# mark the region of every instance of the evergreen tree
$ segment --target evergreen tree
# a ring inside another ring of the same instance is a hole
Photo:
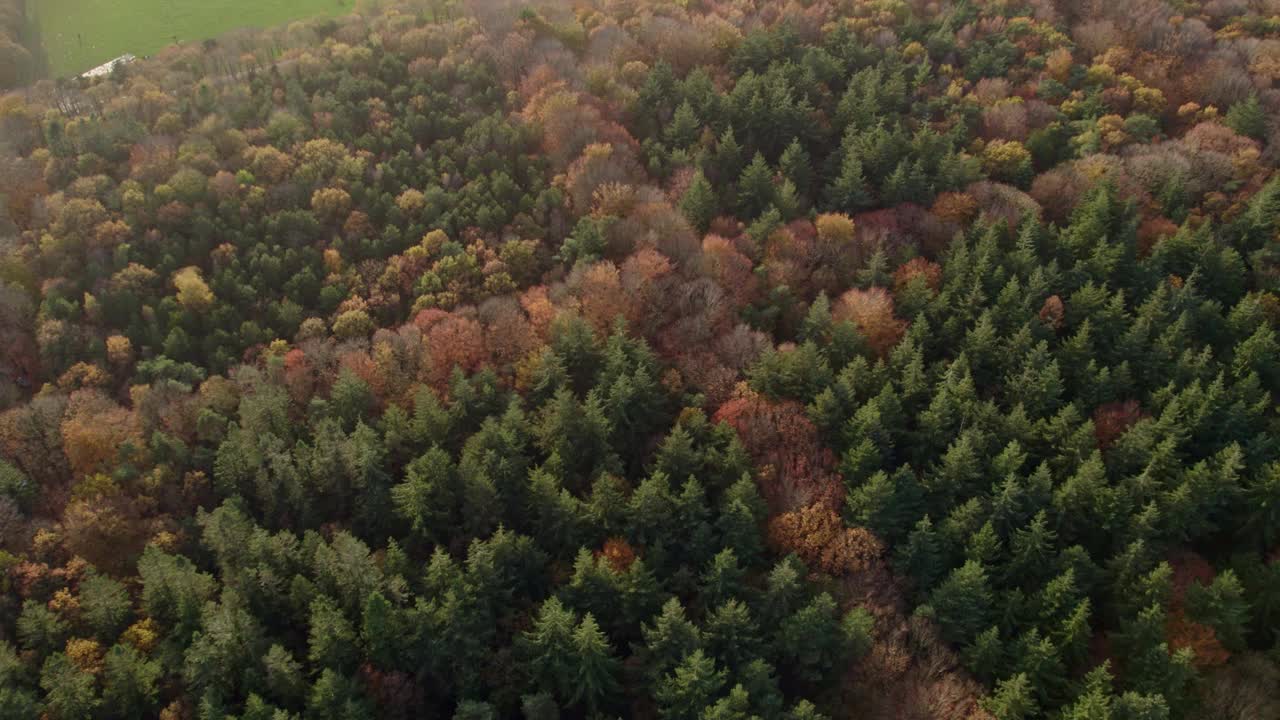
[[[693,227],[700,232],[706,232],[711,222],[718,213],[718,203],[713,188],[702,172],[698,171],[680,200],[680,209]]]
[[[1211,626],[1224,646],[1230,650],[1241,653],[1246,647],[1247,628],[1251,615],[1245,589],[1233,570],[1227,569],[1216,576],[1208,587],[1195,583],[1188,589],[1186,601],[1189,610],[1195,618]]]
[[[523,720],[558,720],[561,716],[560,709],[552,696],[548,693],[537,693],[523,696],[521,700],[521,708]]]
[[[834,600],[830,595],[823,593],[785,619],[778,628],[776,641],[779,651],[788,661],[787,667],[797,675],[810,681],[817,681],[827,670],[845,659],[845,653],[852,651],[846,631],[854,631],[856,627],[852,622],[848,627],[843,625]]]
[[[1165,638],[1164,627],[1166,612],[1158,605],[1151,605],[1123,623],[1117,645],[1125,654],[1126,679],[1129,686],[1139,693],[1163,695],[1171,707],[1181,707],[1177,703],[1184,702],[1195,673],[1192,664],[1192,651],[1186,648],[1175,653],[1171,651]]]
[[[929,595],[929,604],[933,607],[945,636],[954,641],[963,641],[976,637],[981,630],[988,626],[993,616],[994,599],[986,571],[980,564],[971,560],[952,572],[949,577]]]
[[[405,631],[400,625],[400,619],[395,609],[381,592],[375,591],[369,595],[363,609],[361,636],[370,658],[380,666],[386,668],[395,667],[402,656],[401,641]]]
[[[709,653],[731,671],[736,671],[744,666],[755,657],[760,648],[759,629],[748,607],[738,599],[729,599],[708,613],[704,626],[704,643]]]
[[[655,679],[672,670],[688,655],[702,646],[702,632],[687,619],[685,610],[678,599],[673,597],[665,603],[660,614],[650,623],[643,627],[645,667],[646,672],[651,678]]]
[[[979,634],[970,645],[966,647],[962,653],[962,658],[967,669],[985,683],[992,683],[996,677],[1001,675],[1005,665],[1005,649],[1004,644],[1000,637],[999,628],[993,626]]]
[[[914,580],[918,589],[923,592],[933,588],[945,570],[942,544],[930,518],[926,515],[916,524],[895,559],[895,564]]]
[[[313,685],[307,701],[307,717],[319,720],[365,720],[373,717],[368,701],[361,693],[355,681],[340,674],[331,668],[325,668]]]
[[[558,599],[552,597],[545,601],[540,607],[532,629],[521,638],[522,656],[539,686],[553,690],[557,696],[567,699],[572,696],[573,690],[575,659],[573,655],[575,619],[573,613],[565,608]]]
[[[812,193],[814,177],[811,157],[799,140],[795,137],[779,157],[779,168],[782,175],[793,183],[800,196],[808,196]]]
[[[115,644],[106,654],[103,663],[103,690],[102,697],[104,704],[111,708],[114,715],[125,718],[140,718],[149,716],[155,711],[158,700],[158,683],[163,675],[162,667],[158,661],[147,659],[133,647]]]
[[[1020,673],[1000,681],[997,685],[995,693],[984,701],[984,708],[998,720],[1024,720],[1037,716],[1039,712],[1039,708],[1031,691],[1031,683],[1026,675]]]
[[[1267,133],[1267,115],[1260,103],[1258,95],[1254,93],[1247,98],[1232,104],[1225,117],[1225,121],[1228,127],[1240,134],[1258,140],[1265,140]]]
[[[773,173],[762,154],[757,152],[750,164],[744,169],[738,180],[738,201],[737,206],[742,218],[749,220],[757,217],[773,204],[775,192],[773,181]]]
[[[743,168],[743,151],[735,136],[733,126],[728,126],[719,138],[712,156],[710,173],[717,184],[722,186],[737,179]]]
[[[727,676],[724,670],[718,668],[714,660],[698,649],[684,658],[676,668],[661,679],[653,691],[659,710],[659,716],[665,720],[697,720],[718,696],[726,682]]]
[[[706,709],[702,714],[703,720],[752,720],[760,716],[750,713],[750,697],[743,685],[736,685],[730,690],[728,695],[722,698],[712,706]]]
[[[321,596],[311,603],[310,630],[308,640],[308,659],[317,665],[342,670],[353,670],[357,657],[357,634],[355,629],[336,604],[326,596]]]
[[[667,142],[674,148],[687,148],[697,141],[702,125],[695,110],[687,99],[677,107],[670,123],[664,130]]]
[[[95,689],[95,679],[93,675],[74,666],[66,654],[56,653],[48,658],[43,664],[40,675],[40,684],[46,693],[46,707],[52,715],[69,720],[90,720],[101,703]]]
[[[826,190],[826,200],[832,207],[847,213],[856,213],[869,207],[872,203],[872,196],[868,188],[861,163],[851,152],[845,158],[840,166],[839,173]]]
[[[454,463],[445,450],[435,447],[406,466],[404,482],[392,488],[391,495],[399,514],[407,519],[415,532],[426,539],[441,539],[440,531],[449,526],[457,502],[458,482]]]
[[[573,670],[570,680],[572,691],[569,697],[571,703],[583,703],[592,714],[609,702],[611,697],[620,689],[617,676],[621,663],[614,657],[608,640],[600,629],[592,615],[588,612],[579,623],[572,636]]]

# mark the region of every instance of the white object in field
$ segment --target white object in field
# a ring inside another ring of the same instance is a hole
[[[122,65],[134,62],[137,58],[132,54],[125,54],[81,74],[81,77],[90,78],[105,76],[110,74],[117,65]]]

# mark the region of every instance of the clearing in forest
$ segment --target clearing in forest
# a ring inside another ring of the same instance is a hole
[[[237,28],[270,26],[319,15],[337,15],[352,11],[355,0],[42,0],[30,6],[48,59],[51,77],[73,76],[123,54],[150,55],[173,43],[212,38]]]

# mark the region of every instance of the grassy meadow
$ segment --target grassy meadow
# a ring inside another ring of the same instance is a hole
[[[355,0],[40,0],[30,5],[49,63],[50,74],[54,77],[75,75],[123,54],[148,55],[176,42],[195,41],[213,37],[238,28],[265,27],[312,16],[341,14],[352,11]]]

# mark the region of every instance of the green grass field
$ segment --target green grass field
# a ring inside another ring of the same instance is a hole
[[[306,17],[343,14],[352,10],[355,0],[37,0],[31,3],[52,76],[72,76],[126,53],[142,56],[151,54],[175,42],[196,41],[214,37],[231,30],[247,27],[267,27]]]

